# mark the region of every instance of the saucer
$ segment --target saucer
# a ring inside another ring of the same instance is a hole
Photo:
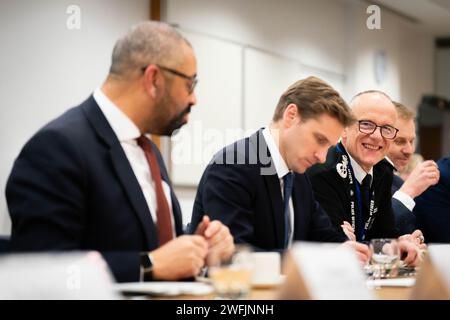
[[[141,294],[159,296],[168,296],[191,295],[207,295],[213,293],[213,287],[209,284],[193,282],[156,282],[143,282],[121,283],[115,285],[114,287],[117,291],[128,294]]]
[[[256,281],[258,282],[252,281],[252,283],[251,284],[253,288],[261,289],[268,288],[272,288],[281,285],[284,281],[286,277],[284,276],[286,275],[279,275],[278,278],[270,279],[265,279],[262,281]]]

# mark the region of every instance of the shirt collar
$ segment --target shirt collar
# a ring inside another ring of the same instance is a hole
[[[369,174],[371,174],[372,178],[371,183],[372,185],[373,177],[373,166],[368,173],[366,173],[364,169],[354,160],[348,152],[347,152],[350,159],[350,161],[353,171],[353,173],[358,182],[361,184],[366,175]]]
[[[101,88],[97,88],[94,92],[93,96],[107,120],[117,137],[120,142],[128,141],[137,139],[141,135],[140,131],[130,118],[109,99],[103,92]]]
[[[392,160],[387,156],[385,156],[385,160],[389,162],[391,164],[395,171],[399,171],[395,168],[395,166]]]
[[[276,144],[273,136],[270,131],[270,127],[268,125],[267,127],[263,129],[262,133],[265,140],[270,153],[279,179],[282,179],[285,175],[289,173],[290,171],[288,167],[280,153],[277,144]]]

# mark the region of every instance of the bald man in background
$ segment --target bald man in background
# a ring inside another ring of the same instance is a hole
[[[393,182],[391,190],[392,194],[392,204],[396,226],[401,234],[413,233],[416,229],[416,218],[412,212],[415,206],[414,199],[421,194],[431,186],[438,183],[440,175],[437,164],[432,160],[428,160],[417,165],[405,181],[397,175],[393,175]],[[387,153],[387,159],[392,162],[396,171],[400,173],[404,171],[416,149],[416,141],[415,112],[411,109],[398,102],[393,102],[396,108],[397,114],[397,121],[395,127],[400,130],[392,143],[391,143]]]

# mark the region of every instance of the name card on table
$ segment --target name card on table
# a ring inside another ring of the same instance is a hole
[[[74,252],[72,253],[38,253],[22,254],[0,255],[0,300],[8,299],[40,299],[44,300],[49,299],[65,300],[82,299],[118,299],[122,297],[113,289],[113,278],[106,263],[98,252]]]
[[[358,260],[356,253],[350,248],[344,247],[334,244],[325,244],[301,242],[295,244],[285,257],[284,266],[284,272],[287,278],[284,284],[280,289],[279,296],[280,299],[320,299],[318,300],[330,299],[335,300],[356,299],[361,300],[374,299],[366,285],[365,275]]]
[[[416,283],[411,294],[411,299],[417,299],[421,300],[430,299],[434,300],[441,299],[450,299],[450,244],[436,244],[429,246],[427,256],[422,264],[418,273]]]

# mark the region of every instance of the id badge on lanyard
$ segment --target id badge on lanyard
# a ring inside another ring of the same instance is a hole
[[[358,182],[354,182],[356,179],[353,173],[353,169],[347,155],[345,155],[339,144],[336,147],[337,151],[342,154],[342,163],[338,163],[336,167],[339,175],[343,178],[347,178],[350,186],[350,202],[351,220],[351,224],[354,231],[355,229],[356,240],[360,241],[365,239],[366,231],[371,228],[374,219],[373,215],[375,210],[374,199],[374,191],[371,192],[369,210],[369,217],[367,221],[368,222],[364,222],[364,218],[362,202],[362,197],[360,189]],[[358,207],[359,217],[358,221],[356,221],[356,210],[355,208],[357,202]]]

